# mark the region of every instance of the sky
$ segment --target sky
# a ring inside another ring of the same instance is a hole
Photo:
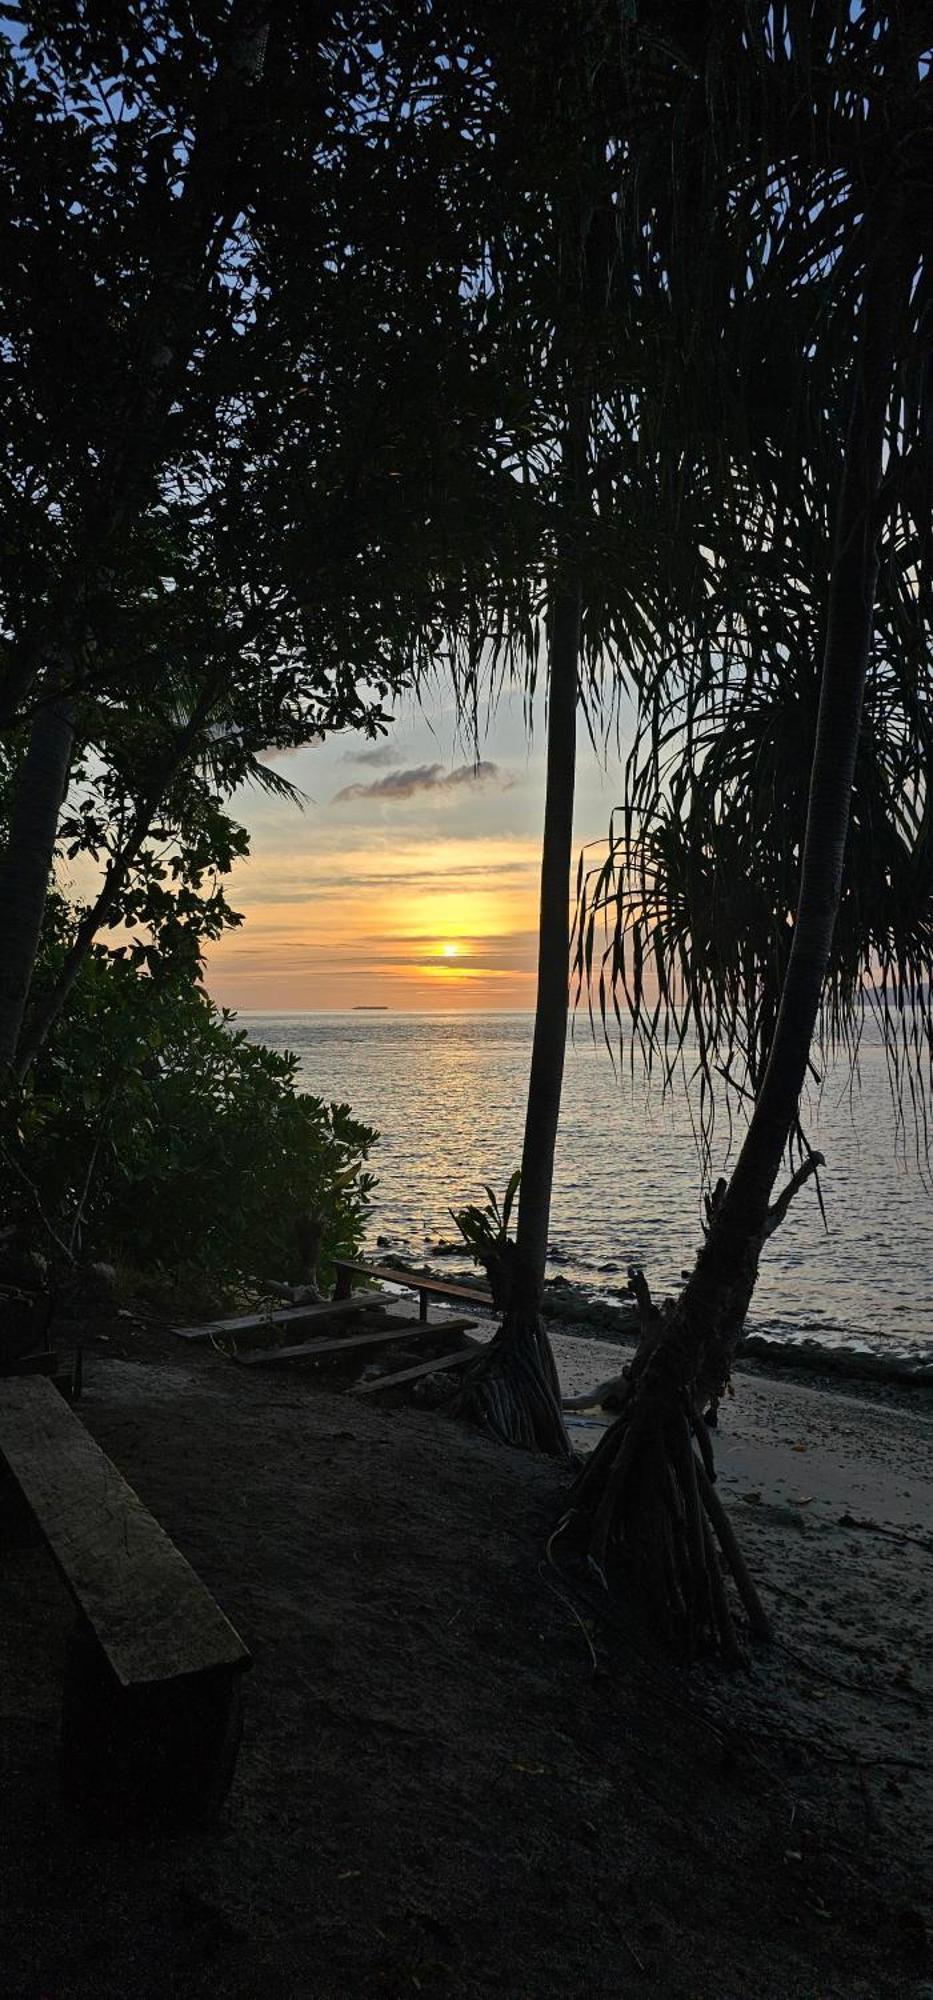
[[[391,732],[376,744],[351,732],[277,759],[278,769],[306,795],[303,809],[247,789],[237,794],[230,810],[251,832],[251,854],[229,878],[228,898],[246,921],[209,950],[206,984],[217,1003],[245,1011],[336,1011],[371,1005],[411,1011],[530,1008],[534,1005],[538,876],[544,793],[543,713],[536,714],[529,743],[519,697],[503,698],[482,736],[478,769],[473,744],[459,733],[453,705],[439,692],[420,708],[412,699],[397,703]],[[580,748],[575,845],[603,836],[620,791],[618,755],[600,763],[584,735]]]

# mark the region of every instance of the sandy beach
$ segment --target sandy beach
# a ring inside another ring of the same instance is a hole
[[[744,1375],[724,1409],[716,1446],[721,1488],[774,1618],[776,1637],[739,1676],[665,1663],[587,1581],[546,1565],[543,1547],[567,1486],[553,1464],[500,1449],[429,1411],[359,1402],[329,1382],[243,1372],[161,1335],[128,1332],[90,1359],[82,1417],[209,1584],[253,1651],[243,1746],[232,1792],[216,1829],[182,1837],[118,1842],[76,1827],[59,1805],[54,1775],[62,1653],[71,1607],[42,1549],[8,1550],[0,1576],[0,1760],[4,1795],[0,1987],[3,2000],[159,2000],[192,1995],[334,2000],[356,1995],[667,1996],[674,2000],[895,2000],[930,1993],[933,1638],[933,1420],[927,1410]],[[556,1349],[569,1393],[615,1371],[619,1349],[558,1334]]]

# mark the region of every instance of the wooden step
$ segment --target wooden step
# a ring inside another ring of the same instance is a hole
[[[355,1385],[353,1393],[360,1396],[369,1395],[409,1383],[437,1372],[461,1367],[476,1359],[483,1350],[481,1342],[473,1343],[448,1355],[366,1381],[360,1381]]]
[[[264,1310],[193,1326],[172,1328],[177,1337],[189,1341],[208,1341],[220,1338],[236,1338],[256,1332],[303,1325],[375,1311],[386,1305],[384,1294],[373,1292],[359,1292],[341,1300],[330,1300],[284,1309]]]
[[[319,1339],[298,1345],[234,1354],[233,1359],[239,1366],[273,1368],[297,1362],[310,1361],[379,1350],[400,1341],[436,1339],[440,1332],[458,1333],[466,1331],[475,1325],[475,1321],[460,1319],[429,1323],[418,1320],[395,1319],[392,1324],[376,1332],[326,1339]]]

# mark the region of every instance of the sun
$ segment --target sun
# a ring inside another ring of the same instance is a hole
[[[449,959],[453,959],[457,957],[459,950],[459,946],[454,942],[444,942],[441,947],[441,953],[444,958]]]

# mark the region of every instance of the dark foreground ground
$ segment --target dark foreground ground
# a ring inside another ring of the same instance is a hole
[[[831,1539],[796,1531],[786,1508],[733,1507],[783,1634],[808,1664],[778,1648],[740,1679],[661,1668],[541,1561],[563,1486],[552,1465],[504,1452],[428,1413],[380,1409],[299,1381],[258,1377],[152,1339],[143,1358],[93,1359],[83,1418],[209,1584],[253,1650],[243,1747],[229,1804],[213,1832],[137,1842],[96,1837],[61,1811],[54,1782],[61,1660],[70,1607],[43,1552],[17,1551],[0,1557],[0,1995],[7,2000],[162,2000],[163,1995],[245,2000],[351,2000],[365,1995],[498,1995],[504,2000],[653,1995],[679,2000],[898,2000],[929,1993],[933,1882],[930,1866],[929,1714],[915,1657],[931,1561],[921,1536]],[[869,1643],[851,1609],[869,1595],[876,1613]]]

